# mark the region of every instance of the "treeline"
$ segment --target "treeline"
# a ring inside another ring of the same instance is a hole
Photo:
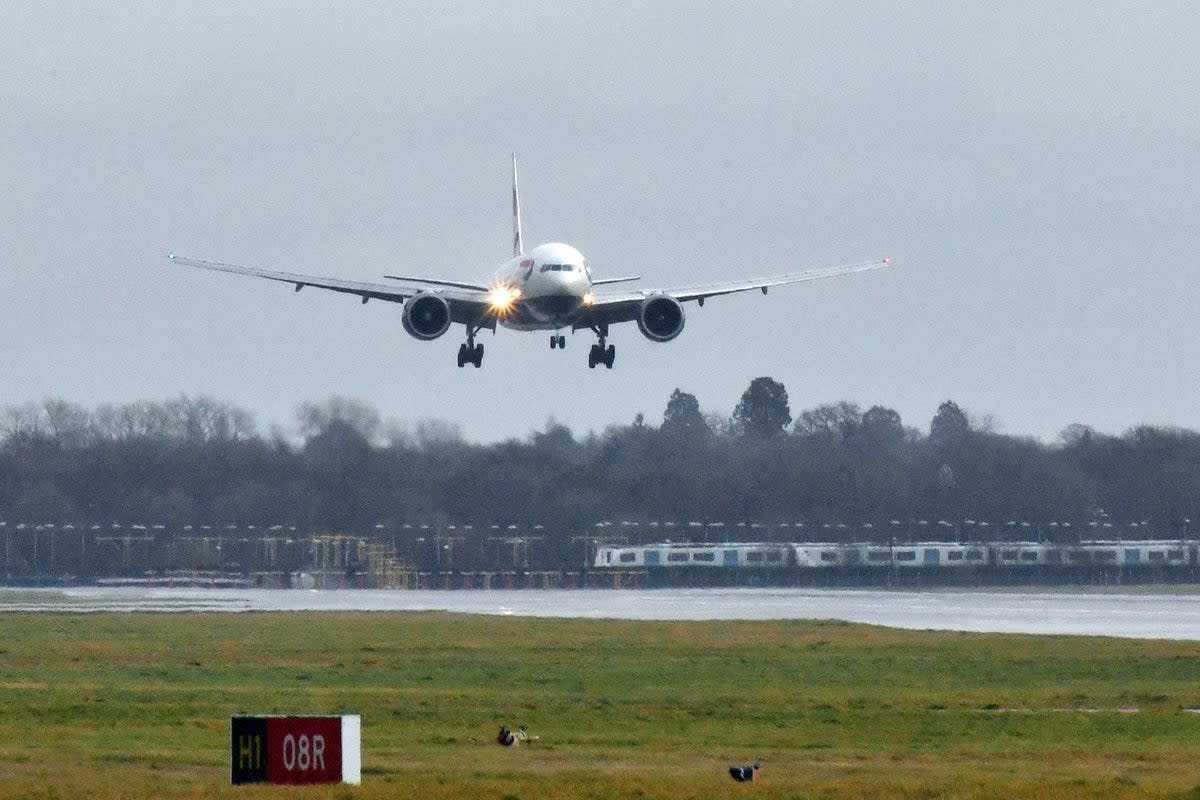
[[[638,419],[581,437],[554,421],[523,439],[491,444],[469,444],[451,424],[427,421],[411,427],[385,422],[366,404],[337,398],[299,408],[296,432],[259,431],[249,413],[206,397],[86,408],[59,400],[0,409],[0,521],[66,524],[296,526],[299,530],[356,533],[407,523],[542,526],[548,537],[567,540],[605,520],[725,522],[729,532],[737,522],[803,522],[812,539],[825,524],[871,525],[882,538],[918,520],[962,523],[1026,521],[1044,537],[1184,535],[1191,520],[1200,518],[1200,435],[1188,429],[1141,426],[1114,437],[1074,424],[1054,443],[1000,433],[947,400],[921,429],[907,426],[893,409],[842,402],[791,413],[785,386],[770,378],[757,378],[729,416],[702,413],[695,396],[677,389],[667,400],[661,420]]]

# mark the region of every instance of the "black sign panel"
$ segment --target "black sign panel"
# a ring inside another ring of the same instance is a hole
[[[231,780],[233,784],[264,782],[268,781],[268,758],[267,721],[266,717],[234,716],[231,720]]]

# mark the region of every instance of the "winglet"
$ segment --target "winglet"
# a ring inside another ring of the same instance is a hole
[[[516,159],[515,152],[512,156],[512,196],[514,233],[513,240],[513,256],[516,257],[523,254],[523,248],[519,197]]]

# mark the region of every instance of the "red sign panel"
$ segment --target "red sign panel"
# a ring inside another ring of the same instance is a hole
[[[263,716],[235,715],[231,718],[231,781],[235,784],[266,782],[281,784],[343,783],[358,784],[361,779],[361,718],[357,715],[327,716]]]
[[[341,719],[337,717],[272,717],[267,719],[267,778],[270,783],[281,784],[335,783],[342,781]]]

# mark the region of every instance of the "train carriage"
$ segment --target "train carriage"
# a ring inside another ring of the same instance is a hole
[[[846,563],[843,550],[839,545],[827,543],[792,544],[794,563],[799,568],[833,568],[841,566]]]
[[[1080,563],[1105,566],[1116,566],[1134,568],[1141,567],[1184,566],[1195,562],[1189,559],[1188,543],[1180,541],[1098,541],[1083,543],[1073,550]]]
[[[1200,544],[1194,540],[1150,540],[1142,541],[1084,541],[1073,545],[1026,541],[979,543],[944,542],[890,543],[656,543],[641,545],[607,545],[598,548],[592,565],[601,569],[655,569],[683,568],[742,571],[794,569],[798,571],[837,570],[849,574],[878,569],[897,570],[956,570],[989,568],[999,574],[1022,574],[1029,569],[1085,569],[1089,570],[1130,569],[1152,574],[1152,567],[1179,569],[1200,566]]]
[[[990,564],[997,567],[1010,567],[1057,566],[1068,562],[1070,557],[1065,557],[1061,548],[1049,544],[1033,542],[1006,542],[1004,543],[993,543],[988,546]]]
[[[597,568],[719,567],[730,568],[780,568],[796,565],[791,545],[767,543],[734,543],[712,544],[684,543],[658,543],[635,546],[606,546],[598,549],[594,563]]]

